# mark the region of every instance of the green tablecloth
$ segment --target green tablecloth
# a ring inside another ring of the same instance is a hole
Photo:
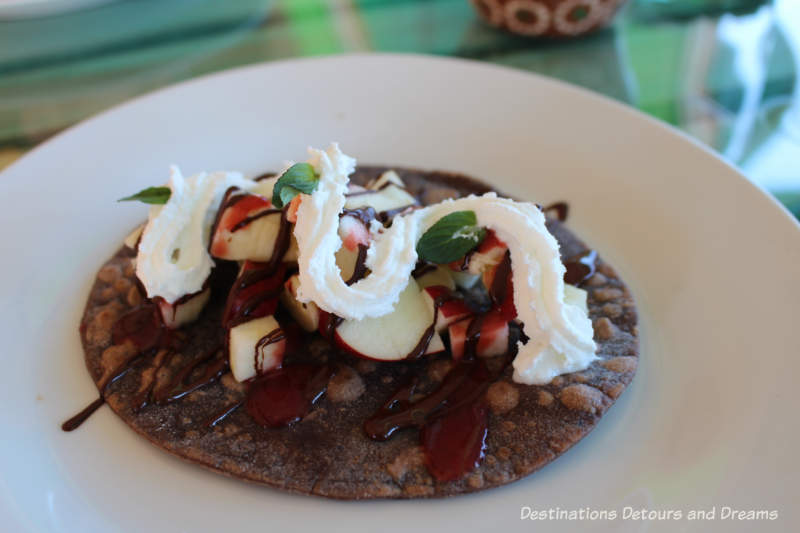
[[[81,11],[44,18],[0,21],[0,168],[54,133],[90,115],[139,94],[187,78],[244,64],[294,57],[370,50],[413,52],[473,58],[545,74],[606,94],[674,125],[717,150],[800,216],[800,98],[795,97],[800,51],[800,0],[631,0],[611,28],[580,40],[532,41],[495,30],[481,23],[467,0],[140,0],[117,2]]]

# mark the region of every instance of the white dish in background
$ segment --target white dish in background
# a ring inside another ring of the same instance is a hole
[[[798,431],[795,386],[800,370],[796,335],[800,297],[800,231],[796,222],[777,203],[712,154],[672,130],[618,104],[576,88],[522,72],[477,63],[418,56],[357,55],[256,65],[194,80],[140,98],[87,121],[50,140],[0,174],[0,212],[3,220],[0,335],[3,340],[0,425],[0,520],[9,530],[58,531],[248,531],[256,527],[277,531],[407,531],[411,528],[466,531],[554,529],[572,531],[575,521],[520,521],[520,508],[617,509],[627,506],[683,510],[683,521],[582,522],[600,529],[666,531],[790,530],[797,523]],[[634,382],[589,436],[553,463],[519,483],[470,496],[428,501],[347,503],[291,495],[220,476],[173,458],[134,433],[109,410],[103,408],[74,433],[62,433],[58,425],[95,397],[95,389],[85,369],[77,330],[88,289],[97,269],[147,210],[115,199],[166,180],[168,164],[178,163],[188,175],[198,170],[237,169],[252,174],[277,167],[286,158],[303,158],[306,145],[325,145],[333,139],[361,161],[461,171],[491,181],[514,195],[542,203],[563,199],[571,204],[570,226],[615,266],[633,289],[640,310],[641,364]],[[742,522],[719,520],[720,507],[778,510],[777,521]],[[688,522],[685,512],[717,506],[717,521]]]
[[[25,18],[32,18],[62,14],[103,4],[112,2],[118,0],[0,0],[0,20],[9,20]]]

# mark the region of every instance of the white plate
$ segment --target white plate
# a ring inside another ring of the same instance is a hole
[[[788,530],[797,523],[798,433],[795,386],[800,370],[797,336],[800,295],[800,230],[786,211],[721,160],[670,129],[620,105],[578,89],[518,71],[469,62],[413,56],[359,55],[258,65],[195,80],[148,95],[85,122],[41,146],[0,175],[0,211],[3,223],[0,328],[3,369],[0,420],[0,523],[9,530],[106,531],[354,531],[407,531],[417,528],[460,531],[574,529],[575,521],[520,521],[521,508],[622,511],[625,506],[682,511],[681,521],[598,521],[581,523],[616,530]],[[286,158],[303,158],[306,145],[324,145],[332,139],[362,161],[451,169],[494,180],[503,190],[544,203],[563,198],[572,204],[570,225],[616,266],[632,287],[641,313],[641,366],[632,385],[592,433],[561,458],[525,480],[500,489],[441,501],[345,503],[295,496],[229,479],[187,464],[151,446],[105,408],[74,433],[61,433],[59,424],[96,396],[84,366],[77,328],[93,273],[146,211],[142,206],[116,203],[114,199],[165,180],[169,163],[179,163],[187,174],[204,169],[238,169],[250,173],[276,168]],[[744,522],[719,519],[723,508],[777,510],[776,521]],[[688,510],[717,508],[715,521],[688,522]]]
[[[0,20],[11,20],[21,18],[30,18],[62,14],[83,9],[94,6],[111,2],[116,0],[0,0]]]

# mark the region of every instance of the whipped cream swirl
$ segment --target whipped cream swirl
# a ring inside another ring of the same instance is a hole
[[[209,275],[214,263],[208,251],[210,229],[225,191],[232,185],[248,191],[257,184],[239,173],[227,172],[200,173],[185,179],[177,166],[171,166],[168,186],[171,192],[169,200],[162,206],[152,206],[139,244],[136,262],[136,274],[146,290],[148,298],[160,297],[172,304],[184,295],[200,291]]]

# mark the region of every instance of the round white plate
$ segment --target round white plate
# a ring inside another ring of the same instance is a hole
[[[796,522],[799,434],[795,385],[800,369],[797,336],[800,295],[800,229],[783,208],[720,159],[668,128],[618,104],[570,86],[517,71],[464,61],[412,56],[358,55],[257,65],[195,80],[148,95],[80,124],[38,148],[0,175],[0,211],[3,223],[0,328],[2,367],[0,423],[0,523],[9,530],[60,531],[376,531],[443,530],[466,531],[556,529],[571,531],[579,524],[568,520],[522,521],[523,505],[536,510],[617,512],[617,519],[581,522],[601,529],[667,531],[789,530]],[[571,203],[570,225],[617,267],[634,292],[641,313],[641,363],[636,379],[596,429],[564,456],[523,481],[472,496],[430,501],[346,503],[291,495],[229,479],[185,463],[148,444],[104,407],[76,432],[63,434],[58,425],[97,395],[84,366],[77,330],[87,291],[98,267],[146,212],[144,206],[115,203],[115,199],[166,180],[168,164],[179,163],[187,174],[202,170],[237,169],[252,174],[277,167],[285,159],[302,159],[307,145],[323,146],[333,139],[361,161],[455,170],[492,180],[503,190],[542,203],[563,199]],[[623,516],[626,508],[681,511],[681,520],[634,520]],[[722,519],[725,509],[777,511],[777,520],[747,521]],[[714,508],[715,520],[688,521],[688,512]]]

